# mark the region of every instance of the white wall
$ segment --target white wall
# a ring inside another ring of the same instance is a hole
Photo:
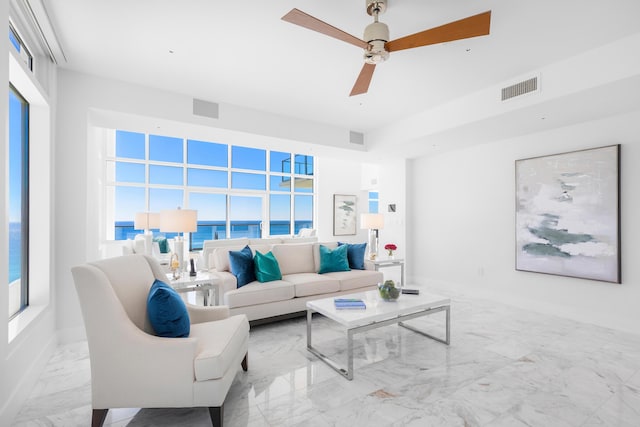
[[[167,135],[185,136],[229,143],[241,143],[273,149],[288,149],[317,156],[322,181],[317,183],[318,225],[321,240],[334,240],[332,218],[333,194],[356,194],[359,198],[360,209],[366,209],[366,193],[361,190],[361,162],[348,142],[348,130],[300,120],[290,119],[224,105],[220,106],[220,120],[202,118],[192,115],[192,98],[181,95],[105,79],[60,69],[58,76],[58,126],[56,156],[56,216],[62,220],[56,222],[56,259],[57,305],[65,309],[57,310],[57,325],[62,342],[80,339],[85,335],[81,315],[70,271],[71,267],[100,257],[99,220],[99,152],[97,148],[96,126],[117,127],[129,130],[162,132]],[[365,241],[366,235],[359,229],[354,240]],[[324,141],[323,145],[308,142]]]
[[[409,199],[413,201],[408,225],[411,233],[410,274],[414,281],[436,287],[443,286],[532,309],[640,334],[640,265],[636,262],[639,252],[635,244],[640,234],[636,219],[640,216],[640,201],[637,196],[637,184],[640,180],[640,169],[636,166],[640,160],[640,111],[628,114],[454,151],[437,156],[419,158],[410,162],[408,175],[410,180]],[[515,160],[519,159],[621,143],[622,285],[549,275],[515,271]]]
[[[42,368],[49,358],[57,344],[55,330],[55,309],[50,298],[54,288],[51,269],[51,248],[53,215],[50,189],[53,185],[52,173],[53,164],[50,154],[52,148],[55,111],[55,70],[47,58],[40,54],[25,19],[6,2],[0,2],[0,15],[5,21],[5,36],[0,44],[0,81],[6,82],[0,88],[0,118],[0,163],[0,201],[0,275],[3,279],[0,288],[0,311],[5,322],[0,329],[0,425],[9,425],[21,404],[31,391]],[[30,241],[29,306],[9,321],[8,312],[8,249],[8,187],[8,84],[10,77],[15,87],[30,103],[30,121],[29,138],[31,150],[30,155]],[[28,71],[15,54],[10,61],[10,46],[8,36],[9,15],[28,46],[32,46],[36,71]]]

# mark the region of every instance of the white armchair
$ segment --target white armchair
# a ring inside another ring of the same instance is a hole
[[[203,307],[187,304],[191,326],[189,338],[166,338],[155,336],[147,314],[147,296],[155,279],[166,281],[166,276],[155,258],[143,255],[128,255],[94,262],[72,268],[72,273],[79,298],[85,325],[90,353],[93,415],[92,426],[102,426],[110,408],[208,407],[213,425],[222,426],[224,400],[240,366],[247,371],[249,325],[245,315],[230,316],[227,306]]]

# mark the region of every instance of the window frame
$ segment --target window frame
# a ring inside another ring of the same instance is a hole
[[[293,236],[296,225],[295,196],[303,195],[311,197],[311,214],[310,223],[314,224],[316,220],[317,205],[315,201],[316,195],[316,177],[313,172],[316,160],[313,155],[299,153],[292,150],[272,150],[267,148],[205,140],[188,136],[160,135],[154,132],[137,131],[118,127],[109,131],[112,136],[105,139],[105,155],[103,165],[113,163],[115,167],[118,162],[144,164],[147,172],[144,183],[138,183],[119,181],[105,172],[104,178],[105,198],[105,207],[113,213],[106,215],[103,225],[107,241],[130,233],[120,233],[118,237],[112,230],[116,228],[117,218],[115,189],[120,186],[145,188],[145,197],[144,206],[147,211],[151,210],[150,194],[152,189],[173,189],[182,190],[183,198],[181,207],[189,208],[190,195],[194,193],[225,194],[227,201],[227,208],[225,222],[225,238],[231,238],[231,225],[234,219],[230,217],[229,206],[229,197],[238,195],[262,197],[263,201],[261,217],[261,237],[271,237],[270,200],[271,194],[286,194],[290,196],[289,213],[289,234],[277,234],[273,236]],[[226,146],[227,166],[214,166],[189,162],[188,153],[190,141],[222,145]],[[184,155],[180,162],[150,160],[149,151],[149,140],[151,135],[161,137],[181,139]],[[131,132],[145,135],[145,159],[117,157],[116,138],[117,132]],[[271,152],[288,153],[292,161],[301,156],[305,159],[312,159],[310,166],[303,174],[297,174],[294,167],[288,172],[272,171],[270,165]],[[161,184],[151,184],[149,177],[149,168],[153,165],[171,166],[182,168],[184,178],[181,185]],[[196,170],[222,172],[227,174],[227,187],[195,185],[189,183],[188,178],[189,170]],[[265,152],[265,162],[263,169],[247,169],[234,166],[233,156],[234,148],[239,152],[255,149]],[[265,179],[264,189],[234,187],[232,176],[239,174],[263,175]],[[288,178],[292,184],[298,180],[310,181],[310,187],[296,191],[294,184],[286,191],[271,188],[271,180],[274,176]],[[193,233],[189,234],[189,250],[199,250],[203,248],[193,246]],[[136,230],[132,233],[142,232],[142,230]],[[199,219],[199,223],[207,220]],[[115,190],[110,192],[109,187]],[[106,172],[110,168],[105,167]]]

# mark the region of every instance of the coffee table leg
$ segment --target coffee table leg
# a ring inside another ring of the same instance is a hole
[[[349,380],[353,380],[353,330],[347,330],[347,370],[312,346],[312,328],[311,330],[312,315],[313,311],[311,309],[307,309],[307,320],[306,324],[307,328],[307,350],[313,354],[337,372]]]
[[[312,333],[311,327],[312,315],[312,310],[308,309],[307,312],[307,319],[306,323],[307,329],[307,348],[310,349],[312,348],[311,342],[312,338],[311,339]]]
[[[445,333],[445,339],[440,338],[430,334],[403,322],[402,321],[398,322],[398,325],[432,339],[439,342],[444,343],[448,345],[450,344],[450,305],[445,306],[429,310],[427,311],[430,313],[442,311],[445,311],[446,318]]]
[[[354,372],[353,365],[353,330],[348,328],[347,333],[347,368],[346,377],[349,381],[353,379],[353,370]]]

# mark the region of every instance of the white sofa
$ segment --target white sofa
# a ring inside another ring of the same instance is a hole
[[[320,243],[312,239],[300,243],[300,239],[275,240],[271,239],[234,239],[205,242],[208,256],[209,270],[217,273],[221,280],[220,287],[222,304],[228,306],[232,315],[245,314],[250,321],[256,321],[303,312],[306,308],[306,301],[375,289],[379,283],[383,281],[383,275],[365,262],[366,269],[319,274],[320,262],[320,244],[332,249],[337,248],[337,242]],[[263,283],[255,281],[238,288],[236,278],[230,271],[229,251],[242,250],[248,244],[255,256],[255,250],[265,253],[271,251],[277,260],[282,274],[282,280]]]

